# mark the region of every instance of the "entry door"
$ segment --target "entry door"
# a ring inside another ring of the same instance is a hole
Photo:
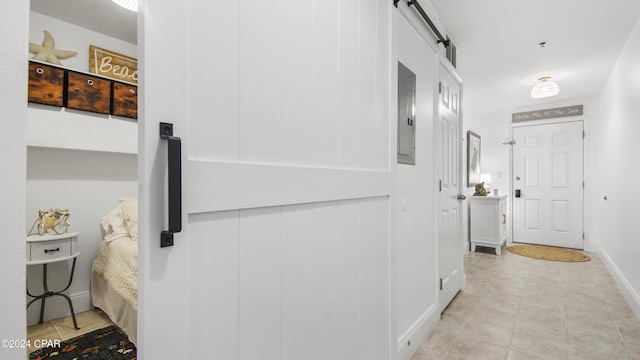
[[[513,186],[515,191],[513,199],[513,241],[517,242],[583,249],[583,121],[518,127],[513,127],[513,138],[515,142],[513,149]]]
[[[436,123],[436,148],[438,183],[438,254],[440,281],[440,295],[439,299],[440,311],[443,311],[460,289],[461,285],[462,267],[461,202],[458,198],[460,192],[460,150],[461,146],[460,117],[460,85],[444,66],[439,64],[439,76],[438,117]]]
[[[389,139],[390,4],[385,1],[246,1],[145,1],[141,10],[141,40],[140,201],[139,351],[140,359],[388,359],[390,351],[389,202],[391,187]],[[159,138],[159,122],[174,123],[174,136],[182,139],[182,231],[175,234],[174,246],[160,247],[160,232],[167,228],[167,141]]]

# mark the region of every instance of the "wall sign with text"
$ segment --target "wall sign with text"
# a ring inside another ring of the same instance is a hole
[[[137,84],[137,59],[108,50],[92,45],[91,44],[89,49],[90,55],[90,65],[89,63],[90,72],[102,76],[118,80]]]

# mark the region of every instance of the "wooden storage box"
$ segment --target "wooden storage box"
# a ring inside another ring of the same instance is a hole
[[[74,72],[68,70],[67,103],[67,107],[69,108],[106,114],[110,114],[111,94],[111,81],[101,78]]]
[[[120,116],[137,119],[137,86],[113,81],[113,94],[112,115]]]
[[[31,102],[62,107],[64,104],[64,76],[65,72],[63,69],[33,62],[29,62],[29,69],[28,94],[28,101]]]

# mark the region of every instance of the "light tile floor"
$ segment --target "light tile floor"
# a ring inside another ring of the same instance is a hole
[[[71,316],[56,319],[27,327],[27,337],[32,346],[27,350],[27,360],[29,354],[37,349],[33,345],[37,343],[35,340],[61,340],[66,340],[113,324],[109,318],[104,312],[97,310],[90,310],[76,314],[76,320],[80,329],[76,330],[73,326],[73,322]]]
[[[501,360],[533,360],[574,359],[578,360],[640,359],[640,322],[635,316],[602,262],[596,254],[590,254],[592,261],[582,263],[571,263],[537,260],[515,255],[505,250],[497,257],[492,249],[485,252],[468,253],[464,258],[467,281],[466,289],[458,294],[442,315],[440,323],[421,346],[411,360]]]
[[[459,293],[442,315],[440,323],[410,360],[501,360],[533,360],[574,359],[578,360],[640,359],[640,324],[597,255],[591,254],[592,260],[584,263],[565,263],[531,259],[512,254],[505,250],[500,257],[490,251],[465,254],[466,290]],[[113,324],[103,312],[91,310],[76,314],[80,330],[74,330],[70,316],[27,327],[28,339],[63,340]],[[37,349],[31,348],[28,353]]]

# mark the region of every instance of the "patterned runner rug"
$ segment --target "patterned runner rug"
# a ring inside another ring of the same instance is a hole
[[[136,360],[136,347],[118,327],[114,326],[110,326],[93,331],[68,340],[62,341],[59,346],[43,348],[36,350],[29,355],[29,359],[36,360],[42,360],[46,359],[57,360],[79,360],[83,359],[100,360]]]

